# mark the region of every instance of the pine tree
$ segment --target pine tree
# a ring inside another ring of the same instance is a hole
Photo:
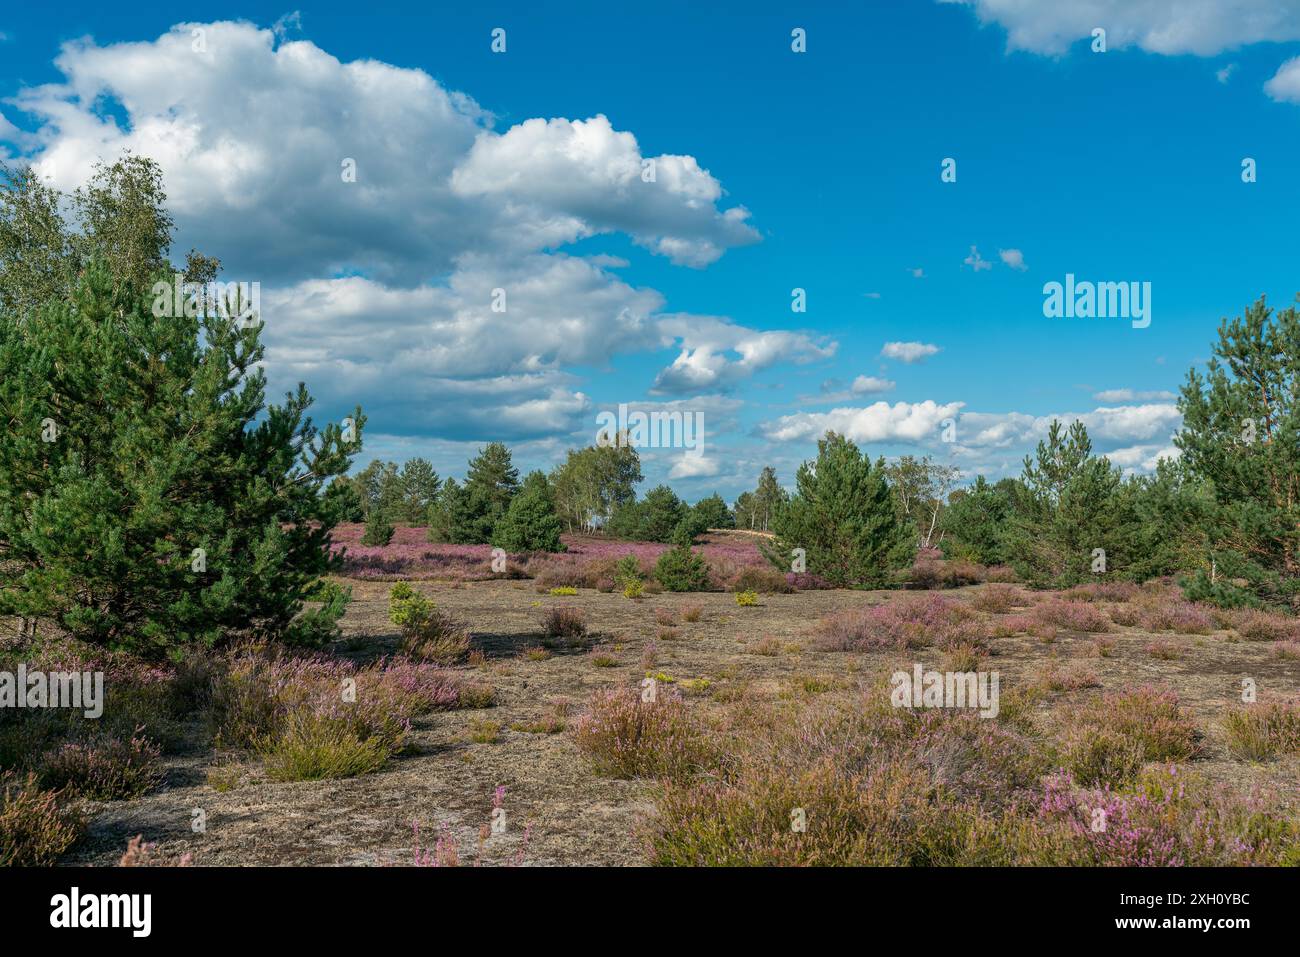
[[[260,324],[202,309],[192,296],[179,309],[158,309],[152,286],[175,281],[167,261],[171,226],[156,164],[129,156],[97,171],[70,204],[81,230],[74,233],[60,218],[57,196],[22,175],[0,194],[0,504],[0,613],[53,621],[77,639],[152,654],[189,641],[211,644],[232,636],[311,643],[333,636],[346,594],[303,614],[304,600],[341,560],[330,552],[330,535],[345,503],[323,492],[329,481],[344,474],[359,446],[364,419],[358,409],[346,429],[337,423],[318,429],[306,415],[311,399],[302,384],[279,406],[266,406]],[[183,277],[190,282],[211,281],[220,263],[191,251]]]
[[[512,500],[505,514],[493,530],[492,544],[512,553],[535,551],[559,552],[565,550],[560,538],[561,524],[555,512],[550,485],[544,473],[535,470],[527,476],[520,491]]]
[[[1063,585],[1101,576],[1132,577],[1131,544],[1135,515],[1132,510],[1132,498],[1124,494],[1121,471],[1105,458],[1093,455],[1091,440],[1083,423],[1075,420],[1066,433],[1059,421],[1052,420],[1046,439],[1038,443],[1034,457],[1025,456],[1022,480],[1024,492],[1017,504],[1008,533],[1007,545],[1017,571],[1031,581]]]
[[[454,478],[449,478],[443,485],[434,503],[429,510],[427,539],[432,542],[454,544],[482,544],[477,540],[478,524],[470,510],[470,504],[467,492]]]
[[[473,543],[485,543],[489,541],[496,523],[505,513],[519,488],[517,469],[513,466],[509,450],[501,442],[491,442],[470,462],[464,486],[472,528]]]
[[[951,496],[942,517],[943,540],[942,545],[945,556],[990,565],[1005,564],[1009,559],[1006,528],[1012,508],[1012,501],[1004,484],[989,485],[981,474],[970,488],[956,491]]]
[[[361,541],[362,545],[370,547],[383,547],[390,543],[395,533],[395,528],[388,520],[384,511],[380,508],[372,508],[366,522]]]
[[[1203,573],[1202,591],[1209,594],[1212,577],[1244,579],[1255,600],[1300,602],[1300,314],[1294,305],[1275,314],[1262,297],[1237,318],[1223,321],[1205,375],[1190,370],[1179,401],[1184,427],[1175,440],[1189,474],[1205,483],[1214,505],[1201,519],[1213,569]]]
[[[720,495],[714,494],[698,501],[692,508],[697,515],[700,523],[704,531],[711,528],[722,529],[735,527],[735,518]]]
[[[909,563],[915,550],[915,528],[898,520],[893,494],[885,478],[883,460],[874,465],[851,441],[831,431],[819,442],[816,462],[804,462],[796,473],[796,494],[773,514],[772,527],[777,542],[764,551],[776,567],[789,571],[792,550],[799,547],[805,551],[807,571],[822,576],[833,584],[843,586],[873,586],[885,583],[892,571]]]
[[[93,261],[68,301],[53,301],[34,313],[0,316],[0,407],[6,419],[0,459],[0,613],[50,619],[84,641],[150,653],[190,640],[211,644],[231,634],[309,642],[330,635],[343,606],[338,602],[295,620],[318,577],[337,566],[328,551],[329,533],[339,518],[338,503],[321,493],[326,482],[345,471],[360,442],[361,410],[354,417],[355,436],[346,440],[338,423],[318,430],[305,415],[311,400],[302,385],[282,406],[265,406],[260,324],[241,326],[235,318],[153,315],[147,298]]]
[[[440,484],[440,479],[430,462],[420,457],[416,457],[406,461],[402,466],[399,478],[401,501],[398,509],[401,520],[410,524],[421,524],[426,521],[429,508],[435,500]]]

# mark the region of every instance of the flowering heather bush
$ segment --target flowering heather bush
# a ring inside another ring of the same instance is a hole
[[[67,741],[41,758],[39,774],[42,786],[53,791],[63,789],[67,793],[96,800],[116,800],[140,796],[158,784],[162,776],[159,766],[160,752],[157,746],[140,736],[124,740],[108,734],[102,734],[85,740]]]
[[[1067,630],[1092,633],[1103,633],[1112,630],[1112,624],[1104,612],[1089,603],[1054,600],[1036,606],[1031,614],[1034,619],[1043,624],[1056,626]]]
[[[984,649],[976,645],[970,644],[957,644],[949,647],[945,650],[941,663],[941,670],[953,672],[964,672],[977,671],[984,658],[986,653]]]
[[[1076,712],[1066,731],[1061,756],[1064,767],[1073,774],[1075,780],[1084,785],[1119,785],[1132,778],[1146,762],[1187,760],[1199,754],[1201,735],[1190,716],[1182,710],[1174,692],[1145,685],[1125,689],[1105,695]]]
[[[806,712],[794,723],[774,713],[742,713],[722,751],[732,759],[715,774],[667,786],[645,839],[653,863],[688,865],[944,865],[1009,863],[998,829],[1003,807],[1012,805],[1017,794],[1028,794],[1048,765],[1032,741],[998,723],[941,711],[913,711],[870,706]],[[803,809],[806,829],[800,833],[792,828],[792,809]]]
[[[381,546],[368,546],[360,544],[366,526],[359,524],[341,524],[332,531],[332,552],[344,552],[342,574],[348,577],[383,581],[400,578],[470,580],[500,577],[491,571],[491,545],[467,545],[433,544],[427,541],[425,528],[398,526],[390,542]]]
[[[697,605],[684,606],[681,611],[681,616],[683,621],[691,623],[698,622],[701,618],[703,611],[702,607]]]
[[[1272,652],[1275,657],[1285,660],[1300,660],[1300,641],[1294,640],[1273,642]]]
[[[1261,703],[1228,712],[1223,723],[1228,739],[1229,750],[1236,756],[1245,760],[1262,761],[1273,758],[1280,754],[1300,754],[1300,701],[1280,701],[1266,704]]]
[[[39,788],[36,774],[28,774],[25,778],[7,770],[0,773],[0,866],[49,866],[55,864],[61,855],[80,839],[85,830],[86,821],[80,811],[66,803],[63,795]]]
[[[1019,580],[1018,576],[1012,567],[1004,565],[995,565],[987,568],[985,574],[985,581],[992,583],[1014,583]]]
[[[460,706],[468,694],[479,707],[482,696],[447,672],[428,664],[400,660],[359,668],[351,662],[319,656],[295,657],[246,651],[229,656],[213,689],[209,718],[218,746],[252,749],[274,761],[277,774],[375,766],[370,756],[382,752],[385,758],[403,748],[414,716],[426,712]],[[345,680],[355,681],[355,701],[344,700]]]
[[[1024,605],[1029,602],[1021,591],[1013,586],[1001,584],[990,584],[975,594],[971,601],[971,606],[977,610],[991,613],[1002,614],[1011,611],[1014,607]]]
[[[940,645],[968,643],[976,636],[972,631],[972,612],[962,604],[933,596],[912,596],[880,605],[850,610],[828,616],[819,622],[813,643],[821,650],[829,651],[919,648],[936,643]]]
[[[688,714],[679,692],[660,686],[654,702],[645,702],[637,689],[619,689],[595,693],[586,712],[573,725],[574,742],[588,757],[597,773],[618,778],[649,777],[680,778],[692,774],[704,761],[707,750],[703,732]]]
[[[556,606],[546,610],[542,617],[542,628],[544,636],[550,639],[581,639],[587,635],[587,627],[584,614],[580,609],[570,606]]]
[[[1045,622],[1033,614],[1007,615],[990,622],[988,626],[993,637],[1006,637],[1023,633],[1037,637],[1049,643],[1055,640],[1058,630],[1056,625]]]
[[[1039,830],[1026,837],[1025,863],[1081,866],[1203,866],[1288,864],[1300,860],[1297,824],[1271,810],[1257,795],[1244,799],[1195,779],[1175,766],[1144,773],[1133,790],[1121,792],[1104,789],[1078,789],[1067,773],[1048,777],[1038,811]]]
[[[676,620],[672,610],[665,608],[656,608],[654,611],[654,619],[657,624],[665,626],[671,626],[676,624]]]
[[[1051,692],[1068,692],[1101,686],[1101,681],[1093,670],[1083,662],[1076,661],[1064,666],[1057,659],[1050,659],[1042,665],[1034,687]]]
[[[1221,612],[1224,626],[1232,629],[1245,640],[1254,641],[1300,641],[1300,621],[1289,616],[1257,610],[1244,609]]]
[[[1138,605],[1125,603],[1123,604],[1111,604],[1106,607],[1106,613],[1115,624],[1123,626],[1134,626],[1139,624],[1142,619],[1143,611]]]
[[[1121,603],[1133,601],[1141,595],[1141,590],[1135,583],[1119,581],[1115,582],[1089,582],[1075,586],[1063,592],[1061,598],[1070,601],[1103,601]]]
[[[1189,602],[1168,602],[1150,606],[1142,615],[1141,622],[1143,628],[1150,631],[1172,631],[1184,634],[1206,634],[1214,629],[1214,623],[1209,613],[1202,607]]]

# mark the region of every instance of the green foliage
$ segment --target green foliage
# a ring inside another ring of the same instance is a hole
[[[770,524],[777,537],[775,545],[765,550],[770,561],[783,570],[790,568],[790,554],[795,547],[805,549],[807,570],[838,586],[876,586],[885,583],[891,571],[909,564],[915,549],[914,527],[899,522],[892,492],[885,478],[882,461],[874,465],[851,441],[830,431],[819,443],[817,461],[802,463],[796,475],[797,492],[786,505],[777,510]]]
[[[1065,585],[1104,575],[1132,574],[1133,533],[1136,521],[1133,490],[1124,488],[1120,471],[1105,458],[1094,456],[1090,439],[1082,422],[1074,421],[1066,434],[1058,421],[1052,421],[1046,441],[1039,441],[1035,456],[1024,458],[1023,491],[1008,532],[1008,544],[1016,571],[1030,581]],[[1105,554],[1105,572],[1094,571],[1094,561],[1100,569],[1100,548]]]
[[[662,543],[672,542],[679,528],[688,517],[691,511],[667,485],[660,485],[648,492],[641,501],[628,502],[615,511],[607,526],[610,534],[635,540]],[[689,521],[683,528],[683,533],[690,533],[689,541],[694,539],[698,525]]]
[[[664,589],[671,592],[684,592],[705,590],[708,586],[708,569],[704,559],[687,546],[678,545],[666,551],[660,556],[655,568],[655,578]]]
[[[639,456],[635,449],[624,441],[569,451],[565,462],[551,473],[551,481],[557,513],[565,529],[571,532],[578,530],[593,531],[607,523],[615,512],[635,499],[635,485],[642,481]]]
[[[629,553],[617,561],[614,572],[614,580],[617,585],[624,586],[633,583],[640,585],[643,580],[640,564],[635,554]]]
[[[518,472],[512,464],[510,452],[503,443],[491,442],[470,462],[464,486],[468,512],[468,531],[474,543],[486,543],[490,541],[495,524],[504,516],[519,488]]]
[[[918,459],[910,455],[903,455],[895,462],[885,467],[886,478],[894,493],[895,506],[900,523],[913,525],[917,530],[919,546],[930,547],[940,529],[940,524],[949,490],[961,476],[956,466],[935,463],[927,456]]]
[[[492,544],[512,553],[540,550],[551,552],[565,551],[560,539],[561,525],[554,508],[552,490],[545,474],[535,470],[527,476],[521,490],[513,499],[504,516],[496,524],[492,538]]]
[[[387,520],[383,511],[378,508],[372,508],[361,539],[361,544],[367,546],[376,546],[380,547],[388,545],[392,539],[395,532],[394,526]]]
[[[970,488],[953,492],[942,517],[942,547],[946,557],[989,565],[1006,564],[1011,557],[1007,539],[1007,524],[1013,508],[1013,500],[1006,481],[990,486],[981,474]]]
[[[428,461],[420,457],[415,457],[407,460],[403,465],[396,481],[397,487],[397,516],[400,520],[409,524],[418,525],[426,521],[429,509],[435,501],[441,482],[436,472]]]
[[[698,519],[701,530],[735,528],[735,516],[727,506],[725,501],[719,494],[715,493],[699,501],[693,506],[692,511]]]
[[[1188,472],[1207,483],[1213,506],[1199,520],[1215,564],[1232,576],[1245,578],[1250,591],[1263,601],[1296,601],[1300,595],[1300,348],[1300,314],[1294,305],[1275,314],[1262,297],[1236,319],[1224,320],[1205,375],[1190,370],[1179,402],[1184,428],[1175,439]]]
[[[0,463],[0,614],[49,619],[84,641],[158,655],[173,645],[239,636],[313,644],[334,635],[341,601],[302,614],[304,596],[336,564],[327,544],[346,503],[322,492],[359,451],[363,419],[358,408],[347,439],[341,424],[316,428],[306,414],[312,400],[302,385],[279,406],[266,406],[260,323],[202,308],[193,296],[172,310],[174,271],[167,263],[171,226],[156,164],[128,156],[96,174],[71,202],[81,230],[70,233],[58,217],[57,196],[25,176],[11,177],[0,201],[0,404],[5,418]],[[191,251],[185,270],[185,281],[211,282],[220,263]]]
[[[476,544],[478,525],[473,518],[467,493],[457,481],[449,478],[443,485],[433,505],[429,510],[427,539],[433,542],[456,544]]]

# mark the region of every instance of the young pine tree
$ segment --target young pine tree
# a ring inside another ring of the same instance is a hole
[[[360,444],[360,409],[347,429],[335,423],[318,430],[306,415],[311,400],[303,385],[281,405],[266,405],[260,325],[232,317],[156,314],[149,296],[97,259],[85,267],[72,294],[23,313],[6,306],[0,320],[0,409],[5,417],[0,456],[0,613],[53,621],[76,637],[101,645],[157,653],[185,642],[213,643],[230,635],[311,643],[332,635],[343,601],[301,616],[304,597],[335,564],[329,550],[330,532],[340,517],[340,501],[323,493],[326,483],[345,472]]]
[[[469,464],[464,486],[469,513],[470,533],[473,543],[485,543],[489,541],[496,523],[505,513],[512,499],[519,490],[518,470],[513,466],[510,451],[501,442],[493,442],[485,446]]]
[[[560,538],[561,525],[555,511],[552,492],[545,474],[535,470],[527,476],[519,493],[514,496],[504,516],[497,523],[490,543],[512,553],[535,551],[559,552],[565,550]]]
[[[805,550],[807,571],[821,576],[837,586],[877,586],[887,581],[892,571],[910,563],[915,550],[915,528],[899,521],[892,491],[884,476],[883,461],[874,465],[850,440],[831,431],[819,442],[816,462],[803,462],[796,475],[796,494],[772,514],[771,528],[777,537],[775,546],[765,551],[776,567],[789,571],[791,550],[801,548]]]

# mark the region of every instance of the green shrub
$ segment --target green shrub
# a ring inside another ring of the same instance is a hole
[[[1224,718],[1224,727],[1227,734],[1229,750],[1236,756],[1245,760],[1262,761],[1275,757],[1280,753],[1289,754],[1300,753],[1300,704],[1276,702],[1269,704],[1258,704],[1247,708],[1230,711]]]
[[[655,578],[666,591],[676,592],[702,591],[708,587],[708,568],[703,558],[685,546],[674,546],[660,556],[655,568]]]
[[[351,722],[336,716],[319,714],[304,710],[290,713],[277,734],[260,742],[258,748],[264,759],[267,776],[273,781],[301,781],[351,777],[375,771],[382,767],[398,747],[398,742],[387,736],[375,734],[363,736]]]

